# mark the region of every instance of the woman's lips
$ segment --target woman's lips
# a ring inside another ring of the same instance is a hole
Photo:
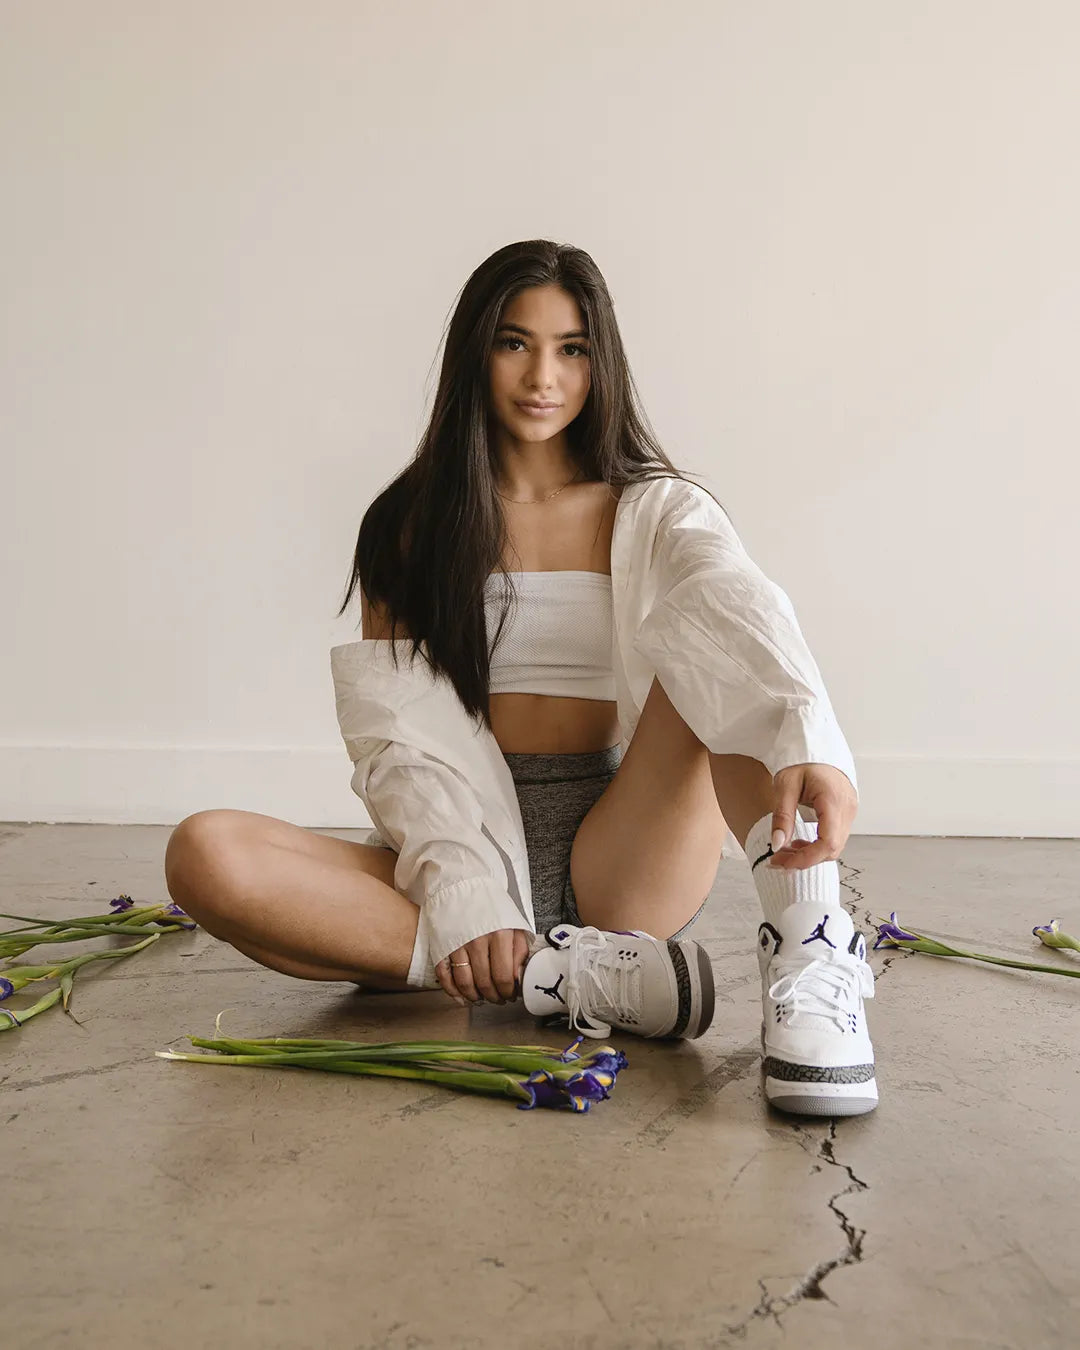
[[[543,407],[539,407],[518,401],[517,405],[525,413],[533,417],[544,417],[550,415],[559,410],[560,405],[555,404]]]

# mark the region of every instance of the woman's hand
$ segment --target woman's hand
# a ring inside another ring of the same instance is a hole
[[[506,929],[483,935],[451,953],[435,966],[435,974],[444,992],[459,1003],[465,1000],[475,1003],[486,1001],[503,1004],[516,998],[528,953],[528,933],[519,929]]]
[[[783,768],[773,778],[775,801],[773,816],[773,831],[781,830],[784,835],[784,847],[765,865],[779,869],[800,870],[826,860],[836,860],[847,841],[857,810],[857,794],[850,780],[842,770],[828,764],[807,763]],[[793,840],[796,809],[798,805],[809,805],[817,815],[817,840]]]

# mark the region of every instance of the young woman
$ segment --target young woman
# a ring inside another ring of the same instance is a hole
[[[164,864],[169,892],[207,930],[268,967],[304,979],[354,981],[372,989],[440,988],[459,1002],[523,1000],[535,1015],[563,1011],[587,1034],[701,1035],[713,1017],[712,971],[702,946],[685,937],[712,886],[728,827],[745,850],[766,917],[758,932],[766,1097],[781,1109],[829,1116],[873,1110],[878,1095],[862,1000],[874,993],[863,940],[840,901],[837,861],[858,808],[854,763],[787,595],[752,562],[718,501],[668,460],[641,414],[607,286],[592,259],[580,249],[535,239],[500,248],[469,277],[451,321],[432,418],[413,460],[370,504],[360,528],[342,613],[359,585],[364,639],[332,651],[338,718],[354,770],[352,782],[378,828],[367,844],[342,841],[258,813],[210,809],[184,819],[170,837]],[[801,819],[798,804],[814,808],[816,824]]]

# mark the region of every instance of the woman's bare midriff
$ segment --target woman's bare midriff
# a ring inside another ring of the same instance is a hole
[[[493,733],[503,753],[582,753],[606,749],[620,741],[621,731],[615,702],[522,693],[499,693],[490,696],[490,711]]]
[[[532,571],[583,570],[611,575],[610,556],[615,513],[621,491],[602,482],[585,482],[571,486],[558,500],[539,504],[504,503],[510,544],[503,561],[508,570]],[[621,735],[616,702],[525,693],[497,693],[489,697],[493,733],[503,753],[584,753],[602,750],[619,743]]]

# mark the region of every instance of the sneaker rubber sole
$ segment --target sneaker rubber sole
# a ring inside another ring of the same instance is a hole
[[[777,1109],[787,1113],[816,1116],[849,1116],[867,1113],[877,1108],[879,1097],[873,1064],[829,1067],[798,1065],[769,1056],[764,1048],[764,1026],[762,1032],[762,1071],[764,1075],[764,1090],[767,1101]]]
[[[704,947],[696,941],[669,941],[667,945],[675,970],[677,982],[681,984],[685,978],[689,988],[689,998],[679,1000],[686,1005],[686,1024],[681,1028],[682,1016],[678,1018],[672,1030],[666,1035],[670,1038],[694,1039],[701,1036],[711,1025],[715,1011],[715,986],[712,964]]]

